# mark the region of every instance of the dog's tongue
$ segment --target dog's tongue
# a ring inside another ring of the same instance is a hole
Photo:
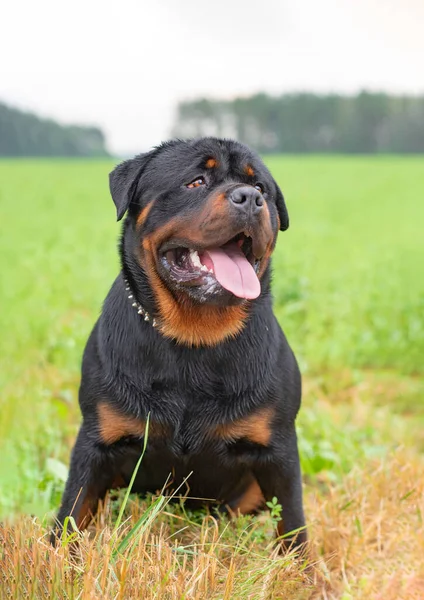
[[[208,267],[213,269],[215,277],[224,288],[240,298],[253,299],[259,296],[261,289],[259,280],[252,266],[236,243],[231,243],[223,247],[219,247],[206,250],[203,254],[201,258],[202,263]]]

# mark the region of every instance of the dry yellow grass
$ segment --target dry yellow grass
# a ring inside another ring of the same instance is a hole
[[[69,545],[54,550],[48,545],[46,530],[35,520],[23,518],[12,525],[2,525],[0,531],[1,600],[8,598],[19,599],[130,599],[134,598],[179,600],[230,599],[305,599],[309,598],[340,599],[411,600],[424,598],[424,498],[423,461],[402,448],[386,459],[370,462],[365,470],[353,470],[341,484],[318,489],[306,486],[305,501],[310,529],[309,559],[305,562],[292,556],[280,557],[265,539],[272,534],[268,517],[238,519],[234,522],[218,522],[206,515],[202,522],[193,523],[188,516],[165,505],[157,515],[145,521],[141,535],[120,554],[114,555],[114,551],[130,528],[145,511],[146,503],[134,501],[128,505],[128,518],[117,535],[113,533],[110,501],[92,531],[81,536],[79,546],[73,556]]]

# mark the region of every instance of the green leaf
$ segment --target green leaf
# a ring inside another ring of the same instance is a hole
[[[56,479],[60,481],[65,483],[67,479],[68,475],[68,469],[66,465],[60,461],[56,459],[52,458],[48,458],[46,462],[46,471],[52,476]]]

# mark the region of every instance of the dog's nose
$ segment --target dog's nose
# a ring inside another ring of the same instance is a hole
[[[255,188],[251,186],[243,186],[237,188],[230,193],[229,199],[238,209],[248,213],[255,214],[262,210],[264,203],[264,199],[261,193]]]

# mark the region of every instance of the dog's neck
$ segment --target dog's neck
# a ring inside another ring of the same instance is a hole
[[[146,322],[150,322],[153,328],[157,327],[158,323],[157,319],[152,317],[145,309],[136,299],[133,291],[130,285],[128,280],[124,277],[125,289],[127,293],[128,300],[131,302],[132,307],[137,310],[137,313],[142,317],[143,317]]]

